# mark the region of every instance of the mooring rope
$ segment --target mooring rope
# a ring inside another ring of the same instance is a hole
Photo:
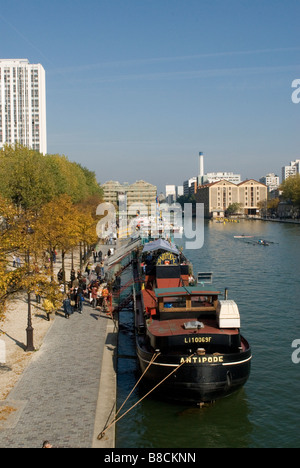
[[[145,375],[150,367],[156,359],[161,353],[160,352],[153,355],[153,356],[147,367],[129,394],[126,398],[121,406],[117,412],[112,422],[106,427],[104,429],[98,436],[98,440],[99,440],[104,436],[105,432],[117,422],[117,417],[120,412],[126,403]]]
[[[135,385],[125,400],[117,412],[115,418],[115,420],[122,409],[125,405],[128,400],[139,384],[150,367],[161,353],[159,352],[160,353],[156,353],[152,358],[147,367],[143,373],[140,378]]]
[[[189,356],[180,364],[169,374],[154,387],[145,395],[118,418],[117,417],[120,411],[124,406],[126,402],[143,377],[160,353],[154,355],[149,364],[141,377],[122,405],[118,411],[113,421],[100,433],[98,435],[97,439],[100,440],[104,437],[106,431],[118,422],[127,414],[146,398],[148,396],[164,382],[181,367],[189,361],[196,353]]]

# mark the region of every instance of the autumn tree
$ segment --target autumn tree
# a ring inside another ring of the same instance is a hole
[[[80,254],[80,269],[82,269],[82,246],[85,249],[90,246],[97,244],[98,238],[96,228],[97,224],[96,220],[92,217],[90,213],[81,213],[79,220],[78,227]]]
[[[20,248],[22,241],[22,237],[21,230],[23,226],[19,216],[18,211],[14,206],[6,200],[0,197],[0,306],[3,311],[6,300],[10,292],[15,285],[19,283],[19,279],[12,267],[12,261],[11,263],[12,255]]]
[[[231,206],[230,204],[226,210],[226,214],[229,215],[233,215],[241,212],[242,206],[242,204],[240,203],[232,203]]]
[[[96,179],[95,173],[90,171],[86,168],[77,163],[69,161],[69,159],[64,155],[59,155],[48,155],[44,156],[46,166],[50,169],[51,174],[54,179],[55,191],[55,197],[66,194],[69,195],[73,203],[79,203],[86,199],[95,195],[101,196],[102,190]]]
[[[299,208],[300,208],[300,174],[295,174],[297,175],[291,176],[285,180],[283,182],[280,187],[280,190],[282,190],[282,195],[285,200],[290,200],[293,204],[295,206]]]
[[[55,183],[50,171],[45,162],[46,161],[41,154],[18,144],[11,146],[5,146],[4,150],[0,152],[0,194],[5,198],[11,201],[17,207],[24,210],[38,210],[44,204],[51,200],[55,195]]]
[[[58,249],[62,250],[63,266],[65,253],[82,243],[89,245],[96,243],[96,229],[94,228],[96,207],[101,200],[102,190],[96,179],[95,173],[76,163],[70,162],[66,156],[54,155],[44,155],[18,144],[12,145],[6,145],[0,152],[0,304],[4,303],[9,294],[22,289],[30,293],[38,288],[42,291],[44,296],[55,306],[58,288],[54,280],[52,255],[50,255],[51,263],[51,287],[45,266],[41,263],[43,250],[47,250],[50,254],[53,250]],[[23,263],[22,268],[14,269],[11,265],[12,254],[22,254]]]
[[[26,291],[28,294],[36,290],[38,284],[47,283],[47,277],[42,270],[37,269],[37,262],[31,261],[31,254],[34,258],[38,255],[35,246],[32,224],[35,217],[27,211],[26,213],[18,209],[11,203],[0,197],[0,217],[1,221],[0,230],[0,305],[3,310],[7,298],[11,295],[19,291]],[[20,256],[22,259],[22,264],[20,268],[14,268],[12,260],[13,256]]]
[[[5,145],[3,150],[0,153],[0,194],[5,198],[10,200],[17,206],[23,209],[32,209],[37,211],[46,203],[61,195],[65,194],[69,195],[73,203],[78,203],[92,196],[102,194],[102,190],[96,179],[95,173],[77,163],[69,161],[67,157],[63,155],[43,155],[36,151],[30,149],[17,143],[14,145]]]
[[[65,271],[64,260],[66,252],[78,245],[80,237],[79,236],[79,228],[80,214],[73,204],[70,197],[67,195],[61,195],[61,196],[44,205],[41,210],[34,227],[41,249],[47,250],[50,254],[55,250],[60,249],[62,252],[62,267],[64,273]],[[54,279],[53,270],[53,262],[52,255],[50,255],[51,273],[52,280]]]
[[[273,215],[277,213],[279,202],[280,204],[280,199],[278,198],[272,198],[267,201],[267,207],[269,214],[273,214]]]

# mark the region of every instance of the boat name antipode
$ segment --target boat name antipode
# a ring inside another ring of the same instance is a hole
[[[196,356],[188,358],[181,357],[180,364],[182,364],[185,362],[188,364],[203,364],[207,363],[211,364],[218,363],[223,363],[224,361],[224,356],[221,355],[217,356]]]

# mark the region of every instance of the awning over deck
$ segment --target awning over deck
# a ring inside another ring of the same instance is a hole
[[[152,252],[160,250],[163,250],[174,253],[174,254],[179,255],[180,253],[175,244],[171,243],[170,243],[164,239],[159,239],[145,245],[143,251],[143,253],[148,252]]]
[[[191,296],[196,295],[194,296],[205,295],[218,295],[222,293],[209,285],[197,285],[195,286],[191,286],[172,288],[159,288],[154,290],[156,297],[170,297],[187,296]]]

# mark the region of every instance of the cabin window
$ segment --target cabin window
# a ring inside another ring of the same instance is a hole
[[[207,297],[203,296],[195,296],[197,297],[192,297],[191,306],[194,307],[202,307],[206,305],[207,305],[208,301],[210,304],[210,302]]]
[[[185,298],[177,297],[173,297],[175,298],[168,298],[164,299],[164,305],[163,305],[165,309],[184,308],[186,307],[186,302]]]
[[[175,297],[171,297],[165,298],[160,301],[160,310],[167,312],[172,310],[176,312],[177,311],[187,311],[192,309],[205,310],[205,308],[209,308],[214,307],[214,303],[215,297],[213,296],[204,296],[193,296]]]

